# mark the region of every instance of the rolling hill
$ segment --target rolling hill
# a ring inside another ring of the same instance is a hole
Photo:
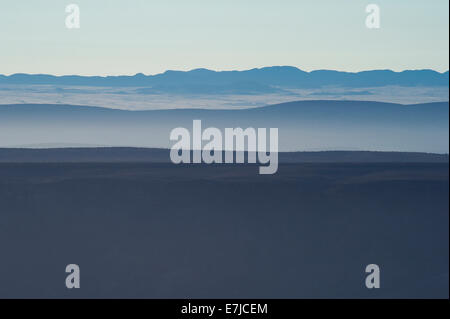
[[[55,143],[60,145],[87,144],[110,146],[119,146],[168,148],[172,145],[169,139],[170,130],[177,127],[192,129],[192,120],[201,119],[203,128],[211,126],[220,128],[231,127],[278,127],[280,151],[356,150],[448,153],[449,137],[449,113],[448,102],[407,105],[388,103],[357,101],[299,101],[251,109],[233,110],[173,109],[169,110],[131,111],[84,106],[32,104],[20,105],[0,105],[0,147]]]

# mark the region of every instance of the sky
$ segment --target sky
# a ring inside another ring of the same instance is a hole
[[[0,0],[0,74],[27,73],[98,75],[130,75],[138,73],[155,74],[170,70],[188,70],[198,68],[217,70],[241,70],[274,65],[291,65],[306,71],[328,69],[354,72],[375,69],[391,69],[398,72],[407,69],[432,69],[441,72],[449,70],[449,0],[304,0],[126,0],[42,0],[36,1],[14,0]],[[380,7],[380,29],[368,29],[365,24],[367,14],[364,8],[372,2]],[[66,5],[76,3],[80,9],[80,29],[66,29]]]

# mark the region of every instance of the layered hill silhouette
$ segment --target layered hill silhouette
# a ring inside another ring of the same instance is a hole
[[[79,76],[75,75],[59,76],[40,74],[15,74],[8,76],[0,75],[0,84],[34,85],[62,85],[85,86],[108,86],[125,87],[129,86],[142,87],[138,93],[150,94],[169,93],[196,94],[210,94],[271,93],[291,88],[317,88],[329,86],[355,88],[361,87],[402,86],[412,87],[417,86],[428,86],[449,87],[449,72],[440,73],[432,70],[410,70],[399,72],[388,70],[375,70],[351,73],[329,70],[319,70],[308,72],[303,71],[295,67],[287,66],[275,66],[243,71],[214,71],[206,69],[197,69],[189,71],[168,71],[155,75],[145,75],[141,73],[131,76]]]
[[[128,147],[91,147],[87,148],[77,147],[71,147],[67,148],[0,148],[0,163],[116,163],[170,163],[169,149],[132,148]],[[419,153],[409,152],[379,152],[357,151],[324,151],[320,152],[287,152],[279,153],[279,162],[282,163],[448,163],[449,159],[448,154]]]
[[[274,127],[279,128],[280,151],[355,150],[448,153],[449,106],[447,102],[407,105],[360,101],[299,101],[251,109],[231,110],[176,109],[166,110],[132,111],[85,106],[32,104],[0,106],[0,147],[4,147],[56,143],[60,145],[89,145],[167,148],[173,144],[169,141],[170,130],[177,127],[192,129],[192,120],[201,119],[203,128],[211,126],[220,128],[231,127]]]

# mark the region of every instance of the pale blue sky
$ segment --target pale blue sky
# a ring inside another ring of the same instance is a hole
[[[140,72],[147,74],[159,73],[169,69],[186,70],[202,67],[217,70],[237,70],[276,65],[292,65],[308,71],[316,69],[330,69],[352,71],[375,69],[390,69],[397,70],[430,68],[441,72],[448,70],[449,40],[449,0],[304,0],[207,0],[42,0],[36,1],[14,0],[0,0],[0,74],[31,73],[101,75],[134,74]],[[71,3],[79,4],[81,12],[81,29],[71,30],[65,28],[65,6]],[[366,12],[365,8],[368,3],[377,3],[381,10],[381,29],[371,30],[365,27]]]

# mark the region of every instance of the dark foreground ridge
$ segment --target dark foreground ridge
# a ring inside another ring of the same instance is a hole
[[[16,162],[21,163],[82,162],[90,163],[101,162],[113,163],[128,162],[170,163],[170,150],[166,149],[150,148],[114,147],[93,147],[91,148],[49,148],[43,149],[21,148],[0,148],[0,163]],[[320,151],[316,152],[283,152],[279,153],[279,163],[350,163],[354,162],[363,163],[420,163],[449,163],[449,154],[442,154],[411,152],[384,152],[362,151]]]
[[[0,163],[0,298],[275,298],[448,298],[449,243],[448,239],[449,165],[444,163],[345,163],[281,164],[275,175],[259,175],[256,168],[248,165],[179,165],[156,163]],[[65,286],[65,266],[74,262],[81,267],[81,289],[68,290]],[[365,266],[374,263],[381,268],[381,288],[369,290],[365,286]]]

